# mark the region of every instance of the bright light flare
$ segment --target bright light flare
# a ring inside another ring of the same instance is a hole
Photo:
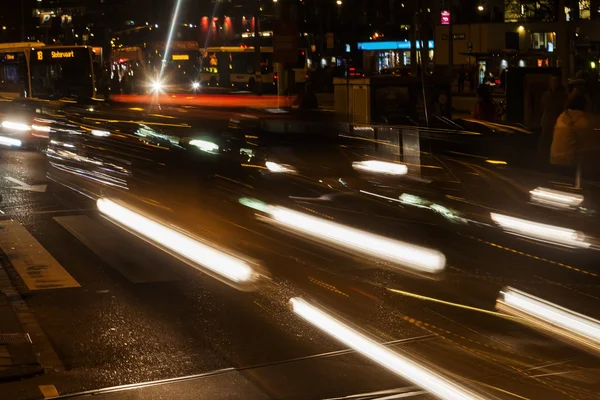
[[[388,162],[373,160],[369,160],[367,161],[353,162],[352,167],[357,170],[367,172],[380,174],[393,175],[403,175],[407,174],[408,170],[407,165]]]
[[[218,152],[219,150],[219,146],[212,142],[203,140],[195,139],[194,139],[189,142],[189,144],[196,147],[202,151],[213,154]]]
[[[196,90],[200,88],[200,83],[198,82],[193,82],[192,85],[192,89]]]
[[[531,200],[532,202],[552,207],[563,208],[575,208],[581,205],[584,200],[584,196],[567,192],[539,187],[530,192]]]
[[[153,81],[150,86],[151,86],[152,91],[158,93],[162,91],[164,87],[162,83],[158,81]]]
[[[0,136],[0,145],[12,147],[20,147],[23,145],[22,144],[21,140],[16,139],[8,137]]]
[[[515,289],[509,287],[500,292],[500,296],[496,303],[496,309],[521,318],[535,326],[545,330],[552,335],[558,335],[563,339],[596,352],[600,352],[600,321],[596,320]]]
[[[491,213],[491,219],[508,232],[511,233],[545,242],[571,247],[586,248],[590,247],[590,243],[585,241],[585,236],[582,232],[560,227],[533,222],[517,218],[499,214]]]
[[[294,313],[313,325],[341,342],[396,374],[410,381],[441,399],[465,399],[484,399],[481,396],[453,382],[439,374],[430,370],[406,357],[392,351],[360,333],[311,304],[300,298],[292,298],[289,302]]]
[[[202,243],[195,239],[144,216],[108,199],[102,198],[97,201],[97,206],[100,212],[113,220],[149,240],[172,251],[195,264],[200,265],[234,283],[250,283],[257,279],[257,274],[247,262]]]
[[[1,124],[3,128],[11,130],[22,131],[27,131],[31,130],[31,126],[27,125],[27,124],[9,121],[3,121],[2,124]]]
[[[269,213],[272,218],[266,218],[267,222],[278,225],[285,229],[323,241],[335,246],[338,246],[361,253],[367,256],[374,257],[421,272],[430,273],[440,273],[445,269],[446,258],[441,252],[402,242],[356,229],[281,207],[275,206],[268,206]]]
[[[267,161],[265,164],[269,171],[273,173],[288,173],[292,174],[297,173],[297,171],[293,166],[286,164],[280,164],[275,162],[271,162]]]

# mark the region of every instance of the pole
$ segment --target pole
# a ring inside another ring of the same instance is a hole
[[[570,46],[571,41],[570,30],[570,23],[566,21],[565,4],[565,0],[559,0],[559,14],[558,18],[559,22],[558,34],[557,38],[558,44],[558,53],[560,61],[561,77],[563,84],[567,85],[570,74],[570,65],[571,61]]]
[[[449,8],[448,10],[450,15],[449,19],[448,30],[448,64],[450,75],[450,87],[448,93],[447,99],[448,111],[448,118],[452,118],[452,101],[453,81],[454,77],[453,62],[453,19],[454,17],[452,11],[452,1],[450,0],[449,3]]]
[[[24,4],[24,0],[21,0],[20,4],[21,6],[21,41],[24,42],[25,42],[25,23]]]
[[[258,95],[262,94],[262,84],[261,63],[262,61],[260,45],[260,17],[261,9],[259,0],[256,0],[255,16],[254,33],[254,43],[256,60],[255,77],[255,91]]]

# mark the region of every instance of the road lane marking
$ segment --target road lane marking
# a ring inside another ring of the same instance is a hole
[[[80,287],[80,285],[58,262],[29,232],[27,229],[18,222],[13,220],[0,221],[0,246],[22,279],[29,290],[40,290],[70,288]]]
[[[40,385],[39,388],[45,399],[59,396],[59,394],[55,386],[53,385]]]
[[[9,177],[4,178],[9,181],[18,185],[17,187],[10,187],[13,189],[24,190],[28,191],[41,192],[45,192],[48,186],[44,184],[40,185],[30,185],[15,178]]]

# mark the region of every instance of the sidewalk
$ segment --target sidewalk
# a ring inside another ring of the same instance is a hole
[[[34,351],[30,337],[23,329],[14,308],[13,309],[12,301],[22,301],[19,295],[17,298],[7,296],[7,294],[12,294],[14,291],[11,281],[2,265],[0,263],[0,382],[21,379],[45,372],[38,361]]]

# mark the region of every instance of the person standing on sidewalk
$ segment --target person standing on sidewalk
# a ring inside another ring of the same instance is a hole
[[[463,64],[461,64],[458,73],[458,92],[460,93],[464,92],[465,81],[467,72]]]
[[[546,165],[549,160],[550,150],[552,143],[554,129],[558,118],[563,111],[567,100],[567,93],[558,76],[554,76],[550,78],[549,88],[544,93],[542,97],[542,108],[543,112],[541,122],[541,133],[538,142],[538,162],[542,165]]]

